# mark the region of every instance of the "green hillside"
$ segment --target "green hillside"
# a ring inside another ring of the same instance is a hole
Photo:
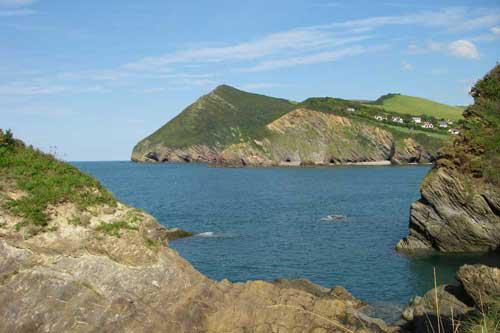
[[[456,107],[443,104],[422,98],[397,94],[389,94],[381,97],[373,103],[369,103],[368,105],[381,107],[390,112],[411,115],[420,115],[431,116],[438,119],[458,120],[463,118],[462,114],[463,109]]]
[[[226,85],[221,85],[210,93],[200,98],[184,110],[176,117],[163,126],[146,139],[151,144],[162,143],[174,148],[180,148],[198,144],[204,144],[210,146],[222,146],[240,141],[249,137],[258,137],[263,128],[267,124],[292,110],[295,106],[290,101],[242,91]]]

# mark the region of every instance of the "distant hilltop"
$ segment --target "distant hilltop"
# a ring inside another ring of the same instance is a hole
[[[180,163],[199,162],[230,166],[312,166],[316,165],[429,163],[434,160],[438,149],[450,138],[450,134],[457,134],[456,124],[461,121],[463,109],[421,98],[396,94],[387,94],[374,101],[347,100],[328,97],[314,97],[298,102],[246,92],[227,85],[221,85],[206,95],[199,98],[174,118],[135,146],[132,153],[132,160],[138,162],[167,162]]]

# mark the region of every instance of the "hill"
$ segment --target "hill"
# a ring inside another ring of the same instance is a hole
[[[135,153],[143,151],[145,147],[164,144],[173,149],[201,145],[215,149],[252,137],[258,137],[265,125],[292,110],[295,106],[290,101],[242,91],[226,85],[221,85],[208,94],[201,97],[174,118],[138,144],[134,149]]]
[[[143,162],[204,162],[228,165],[324,165],[389,161],[394,163],[431,162],[437,151],[449,137],[447,130],[437,128],[437,118],[425,117],[436,124],[436,129],[429,130],[412,123],[409,115],[400,124],[391,119],[401,113],[386,110],[379,104],[370,104],[328,97],[310,98],[300,103],[246,92],[223,84],[199,99],[154,133],[137,144],[132,153],[132,160]],[[287,130],[285,135],[272,124],[278,124]],[[385,120],[373,119],[381,114]],[[418,115],[416,109],[410,115]]]
[[[392,112],[409,115],[419,115],[430,116],[439,119],[455,120],[463,119],[462,115],[463,109],[459,107],[451,106],[426,99],[418,97],[409,96],[398,94],[388,94],[381,97],[374,102],[368,104],[368,105],[381,107],[390,112]]]

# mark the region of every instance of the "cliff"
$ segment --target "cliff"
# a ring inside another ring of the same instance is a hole
[[[371,332],[390,332],[394,330],[380,320],[371,318],[362,313],[366,304],[355,299],[343,288],[326,289],[303,280],[291,281],[232,283],[226,280],[218,282],[206,278],[168,246],[168,239],[172,234],[148,214],[120,203],[95,180],[74,168],[51,157],[25,146],[0,132],[0,298],[0,332],[176,332]]]
[[[293,103],[287,100],[249,93],[224,85],[202,97],[157,131],[137,144],[132,153],[132,160],[139,162],[202,162],[221,165],[238,166],[307,165],[333,165],[351,163],[428,163],[434,160],[437,150],[449,138],[445,131],[431,131],[414,128],[390,121],[379,122],[373,119],[382,110],[380,105],[366,105],[358,102],[329,98],[310,98],[301,103]],[[410,111],[412,106],[405,105],[405,113]]]
[[[433,249],[445,252],[496,251],[500,249],[500,134],[499,130],[500,120],[500,66],[498,65],[475,85],[471,93],[475,103],[464,111],[465,119],[461,135],[450,145],[442,149],[436,164],[423,181],[421,188],[421,198],[411,206],[410,215],[409,234],[397,244],[397,250],[410,251],[425,249]]]
[[[394,136],[386,129],[344,117],[328,113],[299,108],[279,118],[266,126],[268,133],[264,139],[243,143],[233,144],[221,152],[219,163],[233,165],[261,165],[265,166],[276,165],[288,166],[299,165],[338,165],[354,163],[387,162],[430,162],[432,158],[419,144],[410,138],[405,139],[401,146],[397,145]]]

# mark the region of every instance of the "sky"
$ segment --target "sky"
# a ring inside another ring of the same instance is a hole
[[[228,84],[244,90],[299,101],[311,96],[329,96],[350,99],[373,99],[390,92],[423,97],[454,105],[465,105],[473,102],[468,93],[471,86],[500,60],[500,2],[496,0],[485,1],[371,0],[332,1],[326,0],[246,1],[94,0],[78,1],[56,0],[0,0],[0,128],[9,128],[24,141],[68,161],[128,160],[133,146],[176,115],[199,97],[221,84]]]

